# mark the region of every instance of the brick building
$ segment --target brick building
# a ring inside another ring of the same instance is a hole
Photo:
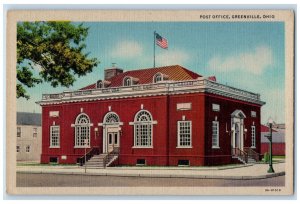
[[[218,83],[212,78],[206,78],[185,68],[178,65],[126,71],[116,67],[105,69],[104,80],[99,80],[77,91],[66,91],[55,94],[43,94],[42,100],[38,102],[42,107],[43,142],[41,159],[42,163],[56,162],[63,163],[74,163],[82,161],[86,151],[88,159],[98,158],[102,161],[96,165],[152,165],[167,166],[188,165],[192,166],[213,165],[218,165],[239,162],[247,163],[251,160],[257,160],[260,152],[260,122],[261,106],[265,103],[260,100],[260,95]]]

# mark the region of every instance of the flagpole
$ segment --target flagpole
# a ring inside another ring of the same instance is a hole
[[[156,31],[154,31],[154,39],[153,44],[154,42],[153,47],[153,53],[154,51],[153,55],[154,59],[153,57],[153,67],[155,67],[155,41],[156,35]]]

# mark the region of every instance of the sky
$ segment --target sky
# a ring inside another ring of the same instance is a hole
[[[84,22],[85,26],[89,27],[89,32],[86,42],[87,46],[85,51],[90,53],[89,57],[96,57],[101,63],[94,68],[93,72],[77,79],[73,86],[69,88],[63,87],[52,88],[48,82],[26,90],[30,95],[30,100],[22,99],[17,99],[17,111],[41,113],[41,107],[34,102],[41,100],[42,93],[57,93],[67,90],[76,90],[103,78],[104,69],[110,67],[115,63],[125,71],[153,67],[153,36],[155,31],[168,40],[169,47],[167,50],[156,47],[156,66],[180,65],[204,76],[216,76],[218,82],[249,91],[261,94],[261,99],[267,103],[262,108],[261,123],[265,124],[270,117],[277,123],[285,123],[285,65],[284,22],[278,22],[127,22]],[[35,70],[36,75],[39,70]]]

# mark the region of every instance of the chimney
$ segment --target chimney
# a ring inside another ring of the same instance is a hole
[[[108,80],[108,82],[110,78],[111,80],[111,78],[116,76],[122,73],[123,73],[123,69],[117,67],[116,64],[117,63],[112,63],[112,67],[110,68],[106,68],[104,71],[104,80]]]

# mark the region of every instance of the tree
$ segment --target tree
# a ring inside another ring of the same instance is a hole
[[[30,98],[24,87],[33,87],[37,84],[44,82],[49,82],[53,87],[57,87],[59,85],[66,87],[73,85],[76,75],[79,77],[84,75],[92,71],[93,67],[97,66],[99,62],[96,58],[88,58],[89,53],[83,53],[86,46],[84,42],[88,34],[88,28],[81,24],[77,25],[70,22],[22,22],[17,24],[17,88],[17,98],[24,97],[28,100]],[[39,71],[38,77],[33,71],[34,69]]]

